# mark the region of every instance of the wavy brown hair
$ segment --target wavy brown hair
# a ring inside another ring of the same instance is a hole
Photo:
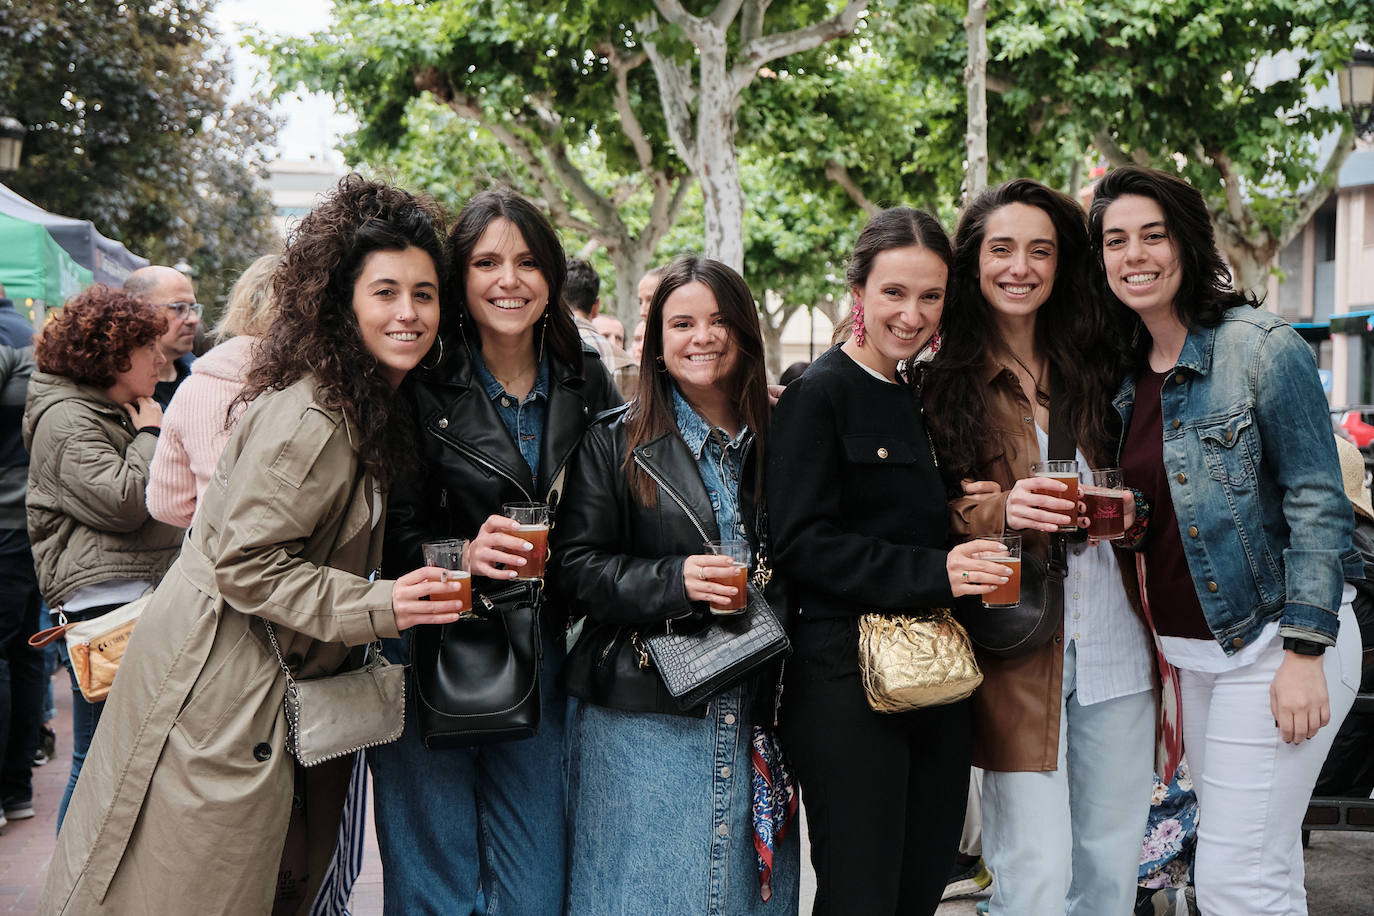
[[[737,359],[729,376],[721,381],[739,418],[754,434],[754,500],[761,501],[764,451],[768,434],[770,414],[764,365],[764,348],[757,308],[748,285],[738,273],[720,261],[685,254],[679,256],[663,269],[661,280],[653,296],[646,320],[642,365],[648,369],[641,377],[636,397],[631,403],[626,420],[627,446],[624,463],[631,489],[642,506],[656,503],[657,485],[633,463],[633,449],[671,431],[678,432],[672,393],[675,383],[663,364],[663,315],[667,299],[679,288],[698,282],[710,289],[737,349]]]
[[[44,326],[35,346],[35,361],[41,371],[69,378],[78,383],[104,389],[114,386],[117,374],[130,370],[132,350],[158,340],[168,327],[162,309],[150,305],[120,290],[97,284],[70,299]]]
[[[323,202],[302,219],[289,242],[274,275],[272,293],[280,313],[263,339],[239,401],[247,401],[270,389],[284,389],[309,374],[317,379],[321,405],[342,411],[358,433],[357,447],[361,461],[384,487],[399,466],[414,458],[413,435],[406,401],[395,392],[364,343],[352,304],[353,289],[367,256],[375,251],[401,251],[414,246],[430,256],[443,288],[442,243],[444,224],[442,208],[432,199],[350,173]]]

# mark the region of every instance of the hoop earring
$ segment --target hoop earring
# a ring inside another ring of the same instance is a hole
[[[443,359],[443,340],[441,335],[436,335],[436,341],[438,345],[438,353],[432,365],[426,365],[423,360],[419,363],[420,368],[429,371],[438,367],[441,363]]]
[[[663,356],[656,357],[656,371],[661,372],[666,372],[666,362]]]
[[[866,337],[866,330],[864,326],[864,313],[861,300],[855,296],[851,312],[851,332],[857,346],[861,348],[865,345]]]

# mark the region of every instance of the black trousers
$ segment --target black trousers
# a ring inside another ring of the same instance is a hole
[[[801,786],[818,886],[814,916],[926,916],[935,912],[957,853],[967,801],[971,747],[971,710],[968,701],[892,715],[872,712],[865,698],[857,662],[857,619],[800,619],[793,633],[794,654],[787,662],[781,722],[782,737]]]

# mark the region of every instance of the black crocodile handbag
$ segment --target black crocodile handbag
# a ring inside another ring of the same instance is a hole
[[[731,616],[713,616],[703,625],[685,629],[669,620],[667,631],[645,636],[643,642],[669,692],[682,710],[691,709],[736,685],[765,664],[790,650],[788,638],[777,616],[752,583],[748,588],[748,602],[744,613]]]

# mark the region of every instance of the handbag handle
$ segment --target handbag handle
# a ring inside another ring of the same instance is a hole
[[[272,625],[270,621],[263,619],[262,621],[275,654],[279,665],[286,679],[288,691],[293,694],[297,693],[296,681],[284,659]],[[379,640],[375,640],[366,646],[364,658],[364,667],[367,663],[367,653],[374,653],[380,658],[381,644]]]

